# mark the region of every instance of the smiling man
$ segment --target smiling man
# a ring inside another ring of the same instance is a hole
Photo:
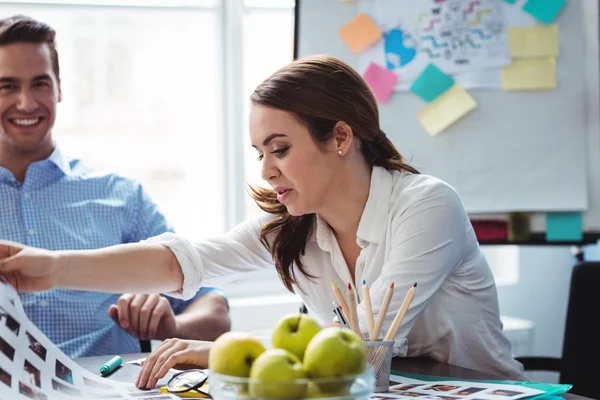
[[[57,105],[61,100],[59,60],[55,44],[55,32],[47,25],[22,15],[0,20],[0,240],[10,240],[36,247],[58,250],[79,249],[93,249],[116,244],[137,242],[171,230],[164,217],[139,184],[114,174],[100,173],[87,167],[79,160],[63,156],[52,137]],[[230,327],[227,303],[220,291],[208,288],[199,291],[193,299],[184,301],[153,295],[112,294],[58,289],[21,295],[26,314],[49,338],[71,357],[140,352],[139,339],[164,339],[174,337],[207,340],[213,340]]]

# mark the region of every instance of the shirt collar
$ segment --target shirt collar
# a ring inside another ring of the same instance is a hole
[[[55,165],[58,169],[68,176],[72,175],[72,170],[68,158],[66,158],[57,146],[54,150],[49,157],[44,160],[37,161],[31,164],[36,164],[43,168],[51,163]],[[15,180],[14,176],[10,170],[0,167],[0,177],[7,181],[13,181]]]
[[[391,172],[382,167],[376,166],[372,168],[369,196],[361,217],[357,233],[357,242],[364,241],[375,243],[379,243],[382,230],[385,225],[389,213],[393,183],[393,176]],[[332,231],[328,224],[317,213],[313,227],[313,233],[309,240],[316,241],[321,249],[327,251],[331,251],[331,245]]]
[[[67,157],[65,157],[58,146],[55,149],[47,159],[49,161],[56,165],[65,175],[70,176],[72,172],[71,166]]]
[[[368,199],[362,214],[357,233],[357,241],[363,240],[374,243],[378,243],[389,213],[393,186],[393,176],[391,172],[382,167],[376,166],[372,169],[371,181]]]

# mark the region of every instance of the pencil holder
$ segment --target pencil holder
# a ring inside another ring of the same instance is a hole
[[[367,351],[367,358],[368,362],[373,368],[375,372],[375,392],[385,392],[389,390],[389,384],[391,368],[391,362],[393,355],[393,346],[395,341],[364,341]]]

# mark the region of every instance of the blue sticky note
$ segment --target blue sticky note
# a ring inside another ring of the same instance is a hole
[[[567,0],[528,0],[523,7],[523,10],[531,15],[540,21],[546,24],[552,24],[561,10],[564,6]]]
[[[552,213],[546,213],[546,241],[579,241],[583,239],[582,220],[581,213],[577,212],[556,212]]]
[[[434,65],[430,63],[413,83],[410,89],[426,102],[431,102],[449,89],[455,84],[454,80],[451,75],[446,74]]]

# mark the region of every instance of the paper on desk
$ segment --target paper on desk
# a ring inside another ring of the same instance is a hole
[[[374,21],[365,13],[362,13],[338,30],[339,34],[345,42],[346,42],[353,52],[357,53],[365,49],[373,44],[382,37],[382,32]]]
[[[439,378],[436,380],[421,380],[398,375],[390,375],[390,381],[395,383],[390,386],[390,390],[386,392],[385,397],[380,393],[371,396],[371,399],[405,399],[417,397],[424,400],[437,399],[463,399],[467,400],[500,398],[508,400],[511,399],[517,399],[544,394],[543,390],[522,386],[500,383],[491,383],[479,381],[472,381],[454,380],[450,378]]]
[[[426,106],[418,112],[417,117],[422,125],[430,135],[435,136],[476,108],[477,105],[474,99],[460,85],[456,84],[449,89],[434,101]]]
[[[557,85],[556,68],[556,63],[554,58],[541,58],[537,59],[514,59],[512,65],[503,67],[501,73],[501,79],[502,89],[508,91],[543,90],[550,90],[555,89]]]
[[[528,58],[551,57],[557,57],[559,54],[559,32],[558,25],[555,24],[547,26],[513,27],[507,29],[507,35],[509,42],[509,47],[510,53],[513,58]]]
[[[90,399],[140,399],[138,389],[132,384],[102,378],[82,368],[66,355],[43,334],[27,317],[22,306],[18,293],[6,282],[0,280],[0,399],[36,399],[45,400],[81,398]],[[174,399],[178,397],[164,397]]]
[[[146,360],[145,356],[144,358],[142,358],[126,362],[129,364],[135,365],[141,367],[141,363]],[[175,373],[181,372],[184,370],[174,369],[176,368],[172,368],[168,371]]]

